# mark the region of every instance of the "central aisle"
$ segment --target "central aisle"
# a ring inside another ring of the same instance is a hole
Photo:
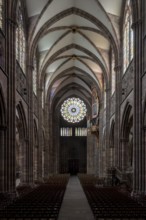
[[[95,220],[89,205],[86,197],[79,180],[77,176],[71,176],[68,183],[64,197],[60,211],[59,215],[58,220]]]

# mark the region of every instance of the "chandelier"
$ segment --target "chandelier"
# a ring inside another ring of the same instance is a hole
[[[86,115],[87,109],[85,104],[81,99],[73,97],[74,98],[69,98],[63,102],[63,104],[61,106],[61,114],[64,119],[69,122],[74,123],[80,122]]]

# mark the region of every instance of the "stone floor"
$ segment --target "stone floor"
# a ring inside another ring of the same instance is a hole
[[[79,180],[77,176],[71,176],[68,183],[64,197],[60,211],[59,215],[58,220],[93,220],[95,219],[92,213],[91,209],[89,205],[86,197]]]

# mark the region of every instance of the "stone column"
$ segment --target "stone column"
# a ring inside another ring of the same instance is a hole
[[[115,90],[116,99],[115,106],[116,104],[115,113],[115,141],[114,140],[115,144],[115,165],[119,170],[120,166],[120,111],[121,95],[121,66],[119,65],[115,67],[116,81],[116,92]]]
[[[106,128],[105,126],[106,131],[105,129],[106,135],[106,147],[105,145],[106,151],[106,171],[110,166],[110,141],[109,143],[110,136],[109,138],[110,134],[110,102],[111,98],[110,95],[111,95],[110,91],[110,87],[108,88],[106,88]]]
[[[24,175],[23,182],[25,183],[29,183],[29,177],[28,179],[29,169],[28,158],[29,148],[28,150],[29,144],[28,146],[29,142],[28,138],[27,138],[25,139],[24,140],[24,152],[23,150],[24,154],[24,158],[25,156],[24,160],[24,164],[23,171]]]
[[[103,156],[103,103],[101,103],[101,105],[99,113],[99,149],[98,153],[99,153],[98,157],[99,159],[98,164],[99,168],[98,173],[99,171],[99,177],[103,177],[103,158],[102,160]]]
[[[143,132],[143,142],[142,147],[143,147],[142,162],[142,193],[146,195],[146,124],[143,129],[144,129]],[[145,113],[146,115],[146,112]]]
[[[135,35],[135,40],[134,45],[135,49],[134,54],[134,136],[133,134],[134,139],[133,148],[134,148],[133,153],[134,172],[133,181],[133,192],[137,194],[138,192],[138,194],[142,192],[142,175],[146,175],[142,173],[142,164],[146,161],[143,161],[142,136],[142,99],[141,101],[142,94],[141,87],[142,89],[141,79],[142,69],[142,65],[141,60],[143,55],[142,50],[142,23],[141,19],[138,19],[133,25],[133,27]]]
[[[6,46],[7,44],[6,53],[6,72],[8,76],[7,94],[8,94],[7,104],[8,108],[7,109],[7,119],[8,123],[7,136],[7,143],[5,147],[5,154],[4,159],[5,157],[4,166],[4,186],[3,190],[12,193],[15,191],[15,163],[15,126],[16,109],[15,102],[15,71],[16,67],[15,65],[16,61],[15,54],[15,34],[16,24],[13,20],[9,19],[7,21],[7,27]]]
[[[99,161],[99,132],[98,130],[97,135],[95,141],[95,154],[94,158],[95,162],[94,161],[95,167],[95,175],[98,176],[99,176],[99,165],[98,167]]]
[[[49,112],[49,145],[48,143],[49,149],[49,173],[52,174],[53,174],[54,170],[54,166],[53,155],[53,113],[51,112]]]
[[[53,130],[53,147],[54,151],[53,149],[54,155],[54,172],[57,173],[59,172],[59,162],[60,158],[59,158],[60,156],[59,155],[60,145],[59,147],[60,139],[60,132],[59,128],[60,130],[59,121],[59,109],[56,109],[55,114],[55,119],[53,120],[54,122],[54,126],[55,126]]]
[[[126,167],[126,152],[127,148],[128,140],[124,138],[121,138],[120,140],[121,148],[119,149],[121,149],[120,153],[121,157],[120,163],[120,167],[119,167],[121,171],[125,171]]]
[[[95,150],[97,138],[96,137],[94,134],[88,134],[87,137],[87,174],[95,174]]]
[[[5,180],[4,172],[4,168],[5,170],[4,165],[5,156],[6,140],[6,129],[7,129],[6,125],[0,125],[0,148],[1,146],[0,155],[0,192],[3,192],[4,190],[4,178]]]
[[[38,147],[38,179],[41,180],[42,180],[42,156],[43,146],[44,148],[43,143],[43,135],[42,131],[43,123],[42,116],[43,112],[42,105],[42,92],[43,92],[42,88],[39,88],[37,93],[38,95],[38,142],[39,140]]]
[[[29,140],[28,147],[28,154],[26,155],[27,159],[27,168],[28,166],[27,175],[27,183],[32,184],[33,184],[33,153],[33,145],[34,147],[33,140],[33,86],[32,82],[33,68],[35,68],[31,65],[28,65],[27,72],[28,91],[28,142]]]
[[[50,126],[49,128],[50,122],[49,122],[51,115],[49,114],[48,101],[48,103],[45,104],[44,119],[45,135],[45,139],[44,154],[44,178],[48,178],[50,171]]]
[[[141,77],[142,85],[142,92],[143,104],[146,105],[146,73],[146,1],[144,0],[142,0],[143,17],[143,49],[142,64],[143,62],[143,69]],[[146,108],[144,113],[143,111],[144,115],[145,114],[143,118],[145,121],[142,120],[143,128],[142,148],[142,181],[142,191],[146,196]],[[143,107],[145,107],[144,105]]]

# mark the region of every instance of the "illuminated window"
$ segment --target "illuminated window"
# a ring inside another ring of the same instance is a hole
[[[111,95],[112,93],[112,96],[115,91],[115,69],[114,71],[115,65],[115,57],[113,51],[112,53],[112,59],[111,72]]]
[[[23,72],[24,73],[25,73],[26,59],[26,42],[24,30],[24,23],[20,1],[19,2],[17,14],[17,20],[16,37],[16,59],[18,62]]]
[[[72,136],[72,128],[66,127],[62,127],[64,128],[60,128],[60,136]]]
[[[81,121],[82,120],[83,120],[86,115],[87,109],[85,104],[81,99],[77,98],[69,98],[65,101],[64,102],[61,107],[61,114],[65,120],[72,123],[76,123]]]
[[[75,128],[75,136],[87,136],[87,128],[83,128],[77,127],[79,128]]]
[[[126,9],[124,25],[124,30],[123,47],[123,72],[125,72],[130,62],[133,58],[133,49],[134,45],[133,40],[133,31],[131,25],[132,27],[132,16],[130,0],[127,2]]]
[[[3,5],[4,7],[3,2],[3,0],[0,0],[0,28],[3,29],[3,13],[4,15],[3,10]]]
[[[33,70],[33,91],[35,94],[36,96],[37,94],[37,66],[36,55],[34,58],[33,65],[34,69]]]

